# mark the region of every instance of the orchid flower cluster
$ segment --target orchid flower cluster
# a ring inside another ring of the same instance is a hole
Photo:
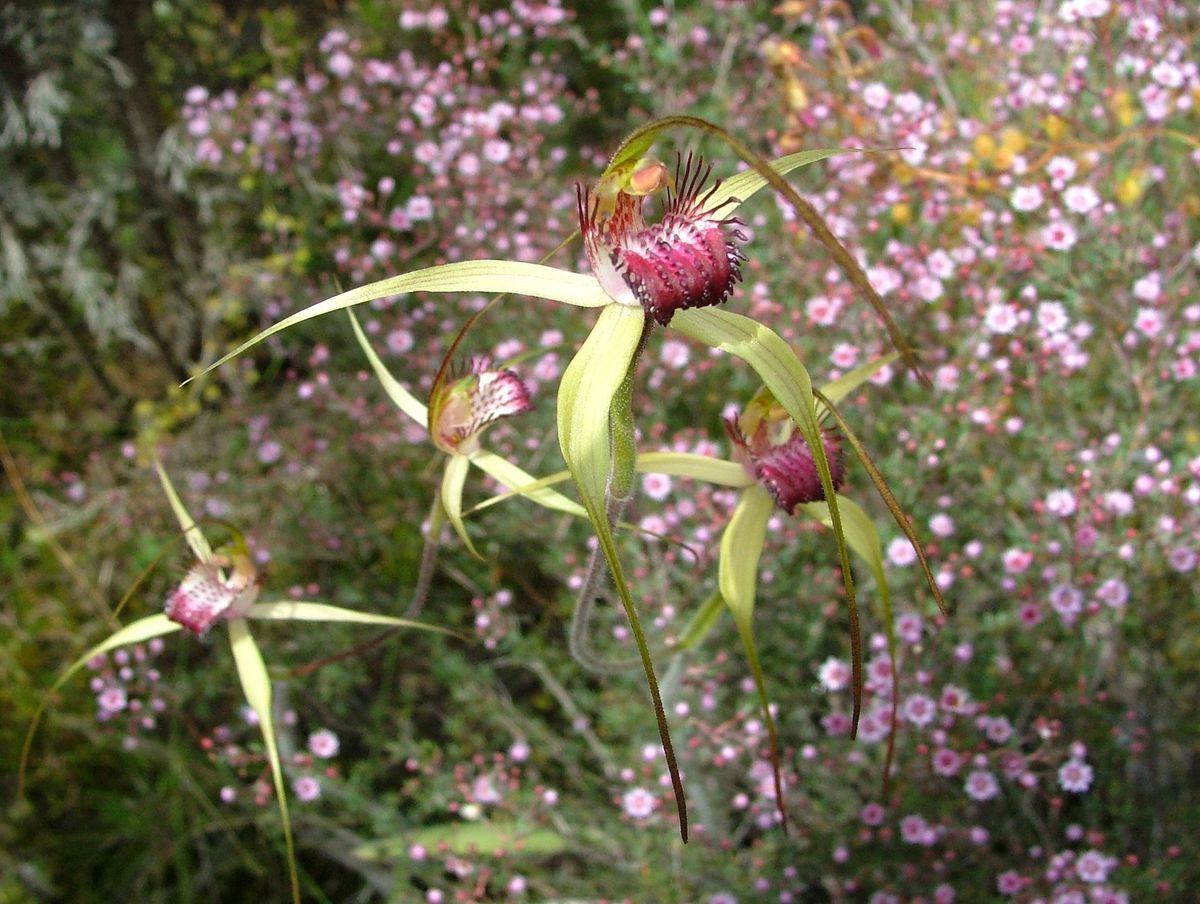
[[[385,391],[405,415],[428,429],[430,441],[446,459],[431,511],[427,550],[434,550],[445,521],[476,556],[464,516],[509,497],[588,519],[598,540],[598,554],[628,619],[648,686],[675,794],[682,838],[688,840],[686,800],[652,658],[614,536],[640,471],[692,477],[740,490],[740,499],[721,539],[717,592],[698,608],[682,645],[695,645],[725,608],[733,614],[758,690],[769,730],[781,816],[783,805],[776,734],[751,627],[759,562],[773,509],[813,518],[832,528],[840,558],[850,620],[856,726],[862,685],[860,629],[849,551],[863,559],[875,578],[890,638],[892,622],[878,534],[864,510],[840,493],[846,472],[844,443],[854,451],[917,552],[935,598],[945,608],[914,533],[878,471],[836,408],[836,403],[897,355],[923,378],[911,351],[857,262],[783,176],[840,151],[814,149],[767,162],[723,129],[703,120],[684,116],[655,121],[627,138],[595,185],[577,188],[580,233],[592,274],[580,274],[540,264],[494,260],[451,263],[410,272],[342,293],[293,314],[240,345],[209,368],[214,369],[276,333],[318,316],[346,309],[355,335]],[[520,294],[599,311],[592,330],[562,375],[557,396],[557,429],[566,471],[540,479],[483,446],[483,433],[492,422],[530,410],[530,395],[515,371],[477,357],[457,375],[448,364],[481,311],[457,335],[433,383],[426,406],[387,371],[350,309],[365,302],[409,292]],[[747,237],[735,210],[768,184],[788,203],[881,317],[898,351],[816,391],[796,352],[768,326],[721,307],[739,282]],[[657,327],[667,328],[740,359],[755,370],[764,387],[727,426],[734,452],[732,461],[678,453],[637,452],[631,398],[639,358]],[[227,622],[246,697],[259,714],[287,826],[282,780],[271,734],[269,684],[247,618],[336,619],[424,627],[403,619],[358,613],[314,603],[256,603],[257,583],[248,559],[236,551],[216,557],[203,540],[162,474],[165,488],[200,562],[168,599],[166,614],[131,624],[79,659],[62,681],[98,652],[183,628],[202,633],[218,620]],[[665,129],[691,127],[720,138],[750,166],[748,170],[709,185],[710,168],[691,155],[671,170],[649,152]],[[509,489],[467,512],[462,508],[466,479],[473,465]],[[645,202],[658,194],[664,198],[659,218],[648,223]],[[551,485],[570,479],[579,501],[561,494]],[[427,556],[417,583],[428,582]]]

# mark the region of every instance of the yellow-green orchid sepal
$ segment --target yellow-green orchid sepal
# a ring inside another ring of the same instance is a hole
[[[644,669],[675,794],[682,839],[688,840],[686,801],[654,669],[643,629],[617,552],[610,522],[610,480],[616,475],[632,471],[635,462],[614,460],[614,447],[625,455],[632,455],[632,446],[622,437],[614,437],[613,410],[628,377],[648,322],[642,308],[612,303],[602,310],[597,323],[563,374],[558,395],[557,418],[560,447],[591,522],[628,619]],[[631,430],[633,426],[621,424],[616,430]]]
[[[659,474],[696,479],[715,485],[736,488],[752,486],[756,482],[740,464],[693,453],[675,452],[650,452],[638,454],[636,467],[639,472]]]
[[[346,312],[358,342],[389,399],[407,416],[421,426],[428,430],[429,416],[427,407],[421,402],[398,381],[390,373],[367,338],[353,311]]]
[[[752,168],[725,179],[712,191],[706,205],[715,210],[729,200],[729,205],[723,209],[732,211],[745,202],[767,184],[765,177]],[[835,156],[857,152],[853,149],[822,148],[801,151],[770,161],[770,168],[781,176],[786,175],[797,169]]]
[[[878,358],[865,363],[822,386],[816,404],[818,420],[824,421],[830,411],[822,397],[835,405],[867,381],[884,367],[899,358],[899,353],[892,351]]]
[[[243,618],[236,618],[229,621],[230,642],[235,664],[246,700],[257,716],[271,771],[282,822],[293,901],[300,903],[299,880],[296,864],[295,851],[281,762],[274,729],[271,701],[272,693],[270,679],[260,651]]]
[[[247,614],[247,619],[279,621],[285,620],[298,621],[316,621],[373,625],[411,628],[430,631],[464,639],[463,635],[449,629],[409,619],[353,610],[321,602],[308,601],[279,600],[258,602],[251,606]]]
[[[214,556],[211,546],[183,504],[156,454],[152,460],[174,515],[184,533],[185,539],[196,558],[202,562],[210,562]]]
[[[883,562],[882,548],[877,530],[872,520],[857,503],[843,495],[838,497],[847,543],[855,553],[867,566],[874,577],[879,596],[882,622],[884,626],[889,658],[892,666],[891,724],[884,767],[884,788],[889,780],[891,763],[895,748],[899,692],[899,669],[894,616],[889,586]],[[823,502],[813,502],[798,506],[807,516],[827,526],[831,525],[829,507]]]
[[[472,507],[468,513],[479,511],[493,502],[515,495],[523,496],[546,508],[581,517],[586,517],[586,512],[580,504],[547,487],[566,481],[570,476],[569,472],[563,471],[542,479],[537,479],[503,457],[482,449],[471,457],[472,463],[509,489],[507,493],[500,494]]]
[[[850,623],[854,696],[852,734],[856,732],[861,706],[862,685],[861,638],[854,584],[831,471],[817,418],[811,379],[805,367],[785,341],[767,327],[749,318],[716,308],[703,308],[678,311],[672,325],[681,332],[711,347],[721,349],[743,360],[755,370],[770,392],[793,420],[811,450],[825,498],[830,501],[831,520],[839,555]]]
[[[753,680],[759,697],[764,721],[767,727],[778,809],[786,826],[786,811],[776,724],[770,708],[763,671],[754,640],[752,620],[758,576],[758,566],[765,539],[767,525],[776,504],[765,488],[756,485],[748,488],[741,496],[733,514],[723,533],[720,547],[718,583],[721,595],[732,615],[743,644]]]
[[[140,643],[179,631],[183,627],[160,613],[140,619],[119,629],[103,641],[95,645],[80,656],[62,673],[45,693],[32,718],[23,743],[18,772],[18,799],[23,796],[32,742],[52,696],[57,692],[92,659],[124,645]]]
[[[301,310],[262,331],[207,367],[200,375],[210,372],[271,336],[291,327],[322,315],[377,299],[410,292],[455,293],[505,293],[532,296],[586,308],[606,306],[611,301],[592,277],[539,264],[498,260],[478,260],[446,264],[416,270],[346,291]]]
[[[462,515],[462,498],[465,479],[470,467],[471,460],[466,455],[449,455],[446,461],[440,491],[441,503],[447,517],[456,533],[472,555],[481,561],[484,557],[476,550],[465,528]]]

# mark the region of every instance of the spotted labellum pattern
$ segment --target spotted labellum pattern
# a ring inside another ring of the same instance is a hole
[[[219,557],[197,563],[188,571],[178,587],[171,592],[165,604],[165,615],[196,635],[203,635],[219,619],[241,617],[257,598],[259,586],[253,566],[245,556]],[[222,569],[232,565],[232,570],[227,576]]]
[[[522,380],[510,369],[492,369],[490,359],[485,356],[474,356],[467,375],[448,381],[430,399],[430,427],[435,444],[447,453],[469,455],[478,449],[478,439],[484,428],[498,419],[528,412],[532,406],[528,389]]]
[[[710,208],[708,204],[721,181],[704,190],[712,168],[690,154],[685,162],[677,162],[674,180],[669,178],[664,165],[656,161],[644,161],[621,188],[614,190],[601,184],[594,192],[583,186],[577,187],[577,205],[585,248],[593,271],[604,288],[617,303],[638,304],[661,325],[668,324],[676,311],[715,305],[724,301],[742,277],[740,263],[746,259],[739,245],[748,240],[737,217],[719,217],[719,209],[738,202],[731,198]],[[665,187],[667,192],[662,219],[647,226],[643,212],[644,197]]]

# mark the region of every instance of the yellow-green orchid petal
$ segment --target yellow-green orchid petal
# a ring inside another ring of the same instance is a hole
[[[709,597],[692,616],[677,639],[675,649],[683,651],[693,649],[704,639],[716,624],[721,614],[725,611],[727,607],[722,594],[718,591]]]
[[[375,374],[392,402],[405,414],[423,427],[428,428],[428,412],[426,407],[393,377],[377,354],[367,338],[353,311],[348,310],[347,313],[357,340],[368,359]]]
[[[865,363],[844,374],[838,378],[823,385],[820,391],[825,398],[836,404],[859,387],[886,365],[899,358],[899,353],[892,351],[877,359]],[[816,404],[818,420],[824,420],[829,408],[819,398]]]
[[[843,515],[846,539],[849,546],[867,565],[875,579],[880,599],[881,617],[885,630],[889,658],[892,664],[892,730],[889,736],[883,774],[886,788],[895,747],[897,712],[899,700],[899,671],[895,623],[889,586],[884,568],[881,544],[874,523],[857,503],[845,496],[839,496],[839,506]],[[831,522],[828,506],[822,501],[801,505],[804,513],[828,527]]]
[[[496,260],[475,260],[439,265],[392,277],[344,292],[310,306],[273,325],[240,345],[204,370],[206,374],[269,337],[298,324],[322,315],[380,298],[411,292],[456,293],[506,293],[538,297],[581,307],[602,307],[611,301],[593,277],[539,264]]]
[[[79,657],[65,670],[45,693],[32,719],[23,744],[18,773],[18,797],[23,796],[29,756],[34,736],[52,696],[93,658],[125,645],[140,643],[181,630],[181,626],[160,613],[139,620],[121,628],[100,643],[92,647]]]
[[[682,333],[715,348],[719,348],[746,361],[758,374],[772,394],[792,418],[811,450],[825,496],[830,503],[831,520],[840,561],[850,623],[853,667],[854,706],[852,720],[852,733],[856,733],[861,707],[862,678],[861,636],[851,568],[831,472],[816,414],[812,383],[806,369],[786,342],[769,328],[747,317],[715,308],[704,308],[678,311],[671,325]]]
[[[442,627],[408,619],[358,611],[320,602],[283,600],[259,602],[251,606],[246,615],[247,619],[337,622],[410,628],[431,631],[457,637],[458,633]]]
[[[602,310],[596,325],[561,377],[557,410],[559,440],[563,455],[581,496],[628,619],[644,669],[675,794],[683,841],[688,837],[686,801],[654,669],[642,627],[617,552],[609,520],[607,492],[610,476],[619,462],[614,462],[611,415],[615,401],[627,378],[647,320],[641,308],[612,303]]]
[[[760,700],[764,721],[768,730],[778,807],[781,814],[785,813],[784,794],[780,769],[777,731],[765,685],[765,678],[754,641],[752,621],[758,575],[758,565],[765,540],[767,524],[776,506],[770,494],[762,486],[755,485],[745,490],[722,536],[719,558],[719,590],[734,618]]]
[[[723,180],[710,194],[705,205],[708,210],[733,211],[767,184],[766,179],[757,171],[750,169]],[[770,168],[781,175],[785,175],[799,168],[834,156],[854,152],[849,149],[826,148],[805,150],[770,161]],[[730,199],[736,199],[726,207],[720,208],[721,204]]]
[[[464,455],[450,455],[447,460],[441,486],[441,500],[443,508],[453,528],[470,552],[477,558],[483,560],[482,556],[475,548],[465,528],[462,516],[462,498],[465,479],[470,467],[470,459]]]
[[[210,545],[192,517],[187,511],[179,497],[170,479],[156,455],[153,462],[172,509],[181,528],[184,532],[187,543],[199,561],[207,563],[213,558],[213,552]]]
[[[638,454],[636,467],[639,472],[660,474],[698,479],[716,485],[737,488],[752,486],[755,482],[740,464],[693,453],[671,452],[652,452]]]
[[[246,700],[257,716],[273,778],[283,827],[293,902],[300,904],[300,893],[294,845],[281,763],[274,730],[271,701],[272,693],[270,679],[260,651],[243,618],[236,618],[229,621],[231,649]]]
[[[569,472],[562,472],[539,480],[504,458],[483,449],[471,455],[471,462],[510,490],[511,494],[524,496],[544,507],[581,517],[586,517],[586,512],[580,504],[547,487],[570,478]],[[491,503],[505,497],[510,494],[501,494],[473,507],[470,511],[477,511]]]

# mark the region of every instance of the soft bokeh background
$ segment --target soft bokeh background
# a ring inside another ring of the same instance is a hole
[[[338,290],[417,266],[485,256],[537,260],[574,229],[575,181],[593,179],[622,136],[654,115],[688,112],[722,123],[771,156],[813,146],[903,148],[819,163],[794,179],[860,258],[934,375],[932,392],[890,367],[845,408],[921,533],[953,614],[939,619],[901,535],[874,503],[896,595],[902,718],[892,788],[881,794],[890,674],[878,611],[870,612],[867,720],[850,741],[847,628],[832,542],[819,528],[780,516],[772,524],[755,622],[781,731],[793,826],[777,826],[764,733],[736,633],[727,619],[686,655],[671,647],[715,582],[716,541],[734,496],[682,479],[647,478],[630,517],[684,544],[622,540],[660,670],[696,825],[684,848],[639,668],[590,675],[568,656],[564,630],[588,554],[584,526],[509,502],[473,520],[483,564],[448,542],[423,617],[473,635],[475,644],[415,634],[309,669],[373,636],[362,628],[289,625],[261,633],[276,684],[305,897],[314,901],[601,901],[675,902],[1188,900],[1196,885],[1200,507],[1200,178],[1200,15],[1187,1],[612,3],[246,2],[82,0],[0,8],[0,422],[6,490],[0,501],[2,761],[15,765],[27,722],[61,668],[112,629],[108,613],[162,553],[121,618],[155,612],[188,563],[147,456],[157,447],[192,510],[245,531],[271,592],[398,614],[409,604],[435,472],[432,448],[387,402],[340,315],[287,332],[201,382],[178,384],[255,330]],[[180,636],[108,657],[63,689],[35,743],[26,801],[6,769],[0,839],[0,901],[284,901],[288,895],[279,826],[257,729],[246,721],[227,648]],[[727,306],[774,326],[822,380],[885,352],[887,336],[830,262],[765,193],[742,211],[752,234],[745,283]],[[595,315],[514,297],[483,319],[467,349],[511,360],[535,389],[536,412],[493,429],[488,444],[539,475],[562,467],[552,423],[556,379]],[[756,390],[745,367],[663,333],[651,339],[637,391],[642,448],[728,453],[720,418]],[[377,349],[415,393],[427,389],[450,337],[481,297],[400,297],[359,309]],[[615,609],[597,615],[592,643],[619,664],[633,648]],[[680,132],[662,157],[699,148],[725,173],[736,166],[720,145]],[[852,467],[848,491],[870,502],[870,481]],[[583,267],[577,244],[554,262]]]

